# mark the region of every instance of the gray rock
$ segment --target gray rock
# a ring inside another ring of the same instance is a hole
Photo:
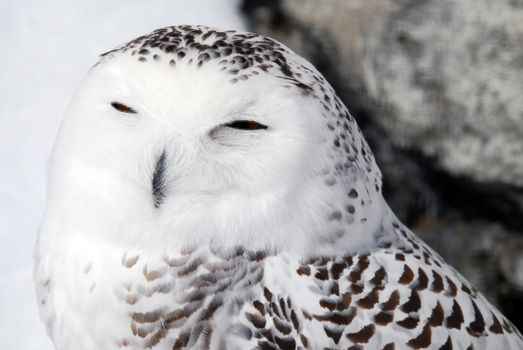
[[[363,65],[365,69],[364,86],[369,95],[382,106],[388,106],[389,116],[376,118],[376,122],[386,129],[396,145],[420,150],[426,155],[435,157],[441,166],[452,174],[468,176],[480,182],[500,182],[523,187],[523,82],[523,2],[504,0],[494,2],[487,0],[426,0],[422,1],[398,1],[381,26],[367,36]]]

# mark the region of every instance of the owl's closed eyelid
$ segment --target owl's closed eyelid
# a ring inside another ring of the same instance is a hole
[[[221,134],[222,135],[228,135],[232,134],[241,135],[239,134],[248,135],[259,135],[264,131],[266,131],[272,127],[250,120],[233,120],[233,121],[221,124],[216,126],[210,130],[208,134],[210,138],[215,139],[219,138]]]
[[[251,120],[236,120],[229,123],[220,126],[225,127],[227,127],[242,130],[265,130],[269,127],[265,125]]]
[[[113,108],[120,112],[125,113],[137,114],[137,111],[134,109],[126,105],[119,102],[113,101],[110,103]]]

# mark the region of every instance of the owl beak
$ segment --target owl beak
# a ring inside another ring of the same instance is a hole
[[[163,202],[165,197],[166,183],[165,173],[166,167],[166,154],[164,150],[157,159],[152,179],[152,193],[153,203],[155,208],[159,208]]]

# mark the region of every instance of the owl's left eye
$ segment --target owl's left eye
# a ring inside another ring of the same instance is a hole
[[[246,120],[239,120],[223,125],[226,127],[243,130],[253,130],[266,129],[269,128],[265,125],[258,123],[254,121]]]
[[[115,109],[120,112],[127,113],[131,113],[136,114],[137,112],[132,108],[121,103],[112,101],[114,102],[111,102],[111,106]]]

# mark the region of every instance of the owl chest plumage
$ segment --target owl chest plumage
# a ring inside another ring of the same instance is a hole
[[[149,254],[143,251],[130,251],[108,246],[97,246],[90,242],[80,239],[76,241],[67,239],[68,243],[55,243],[43,259],[37,259],[36,273],[37,289],[42,317],[58,349],[130,349],[217,348],[239,322],[238,318],[245,303],[260,291],[264,270],[262,253],[247,253],[239,249],[225,257],[215,254],[208,249],[187,249],[174,254]]]
[[[321,349],[325,348],[380,349],[406,348],[421,349],[440,349],[450,345],[459,349],[481,349],[496,345],[515,350],[523,344],[517,330],[477,292],[420,241],[406,233],[406,245],[397,247],[386,244],[364,253],[303,259],[289,254],[269,255],[263,252],[250,252],[239,248],[224,254],[205,247],[186,249],[175,254],[151,255],[144,252],[120,250],[108,247],[91,247],[85,241],[68,247],[68,254],[60,254],[60,260],[53,263],[55,270],[37,274],[41,282],[38,289],[43,317],[58,349]],[[47,254],[46,259],[53,259],[53,254]],[[45,265],[51,261],[39,261]]]

